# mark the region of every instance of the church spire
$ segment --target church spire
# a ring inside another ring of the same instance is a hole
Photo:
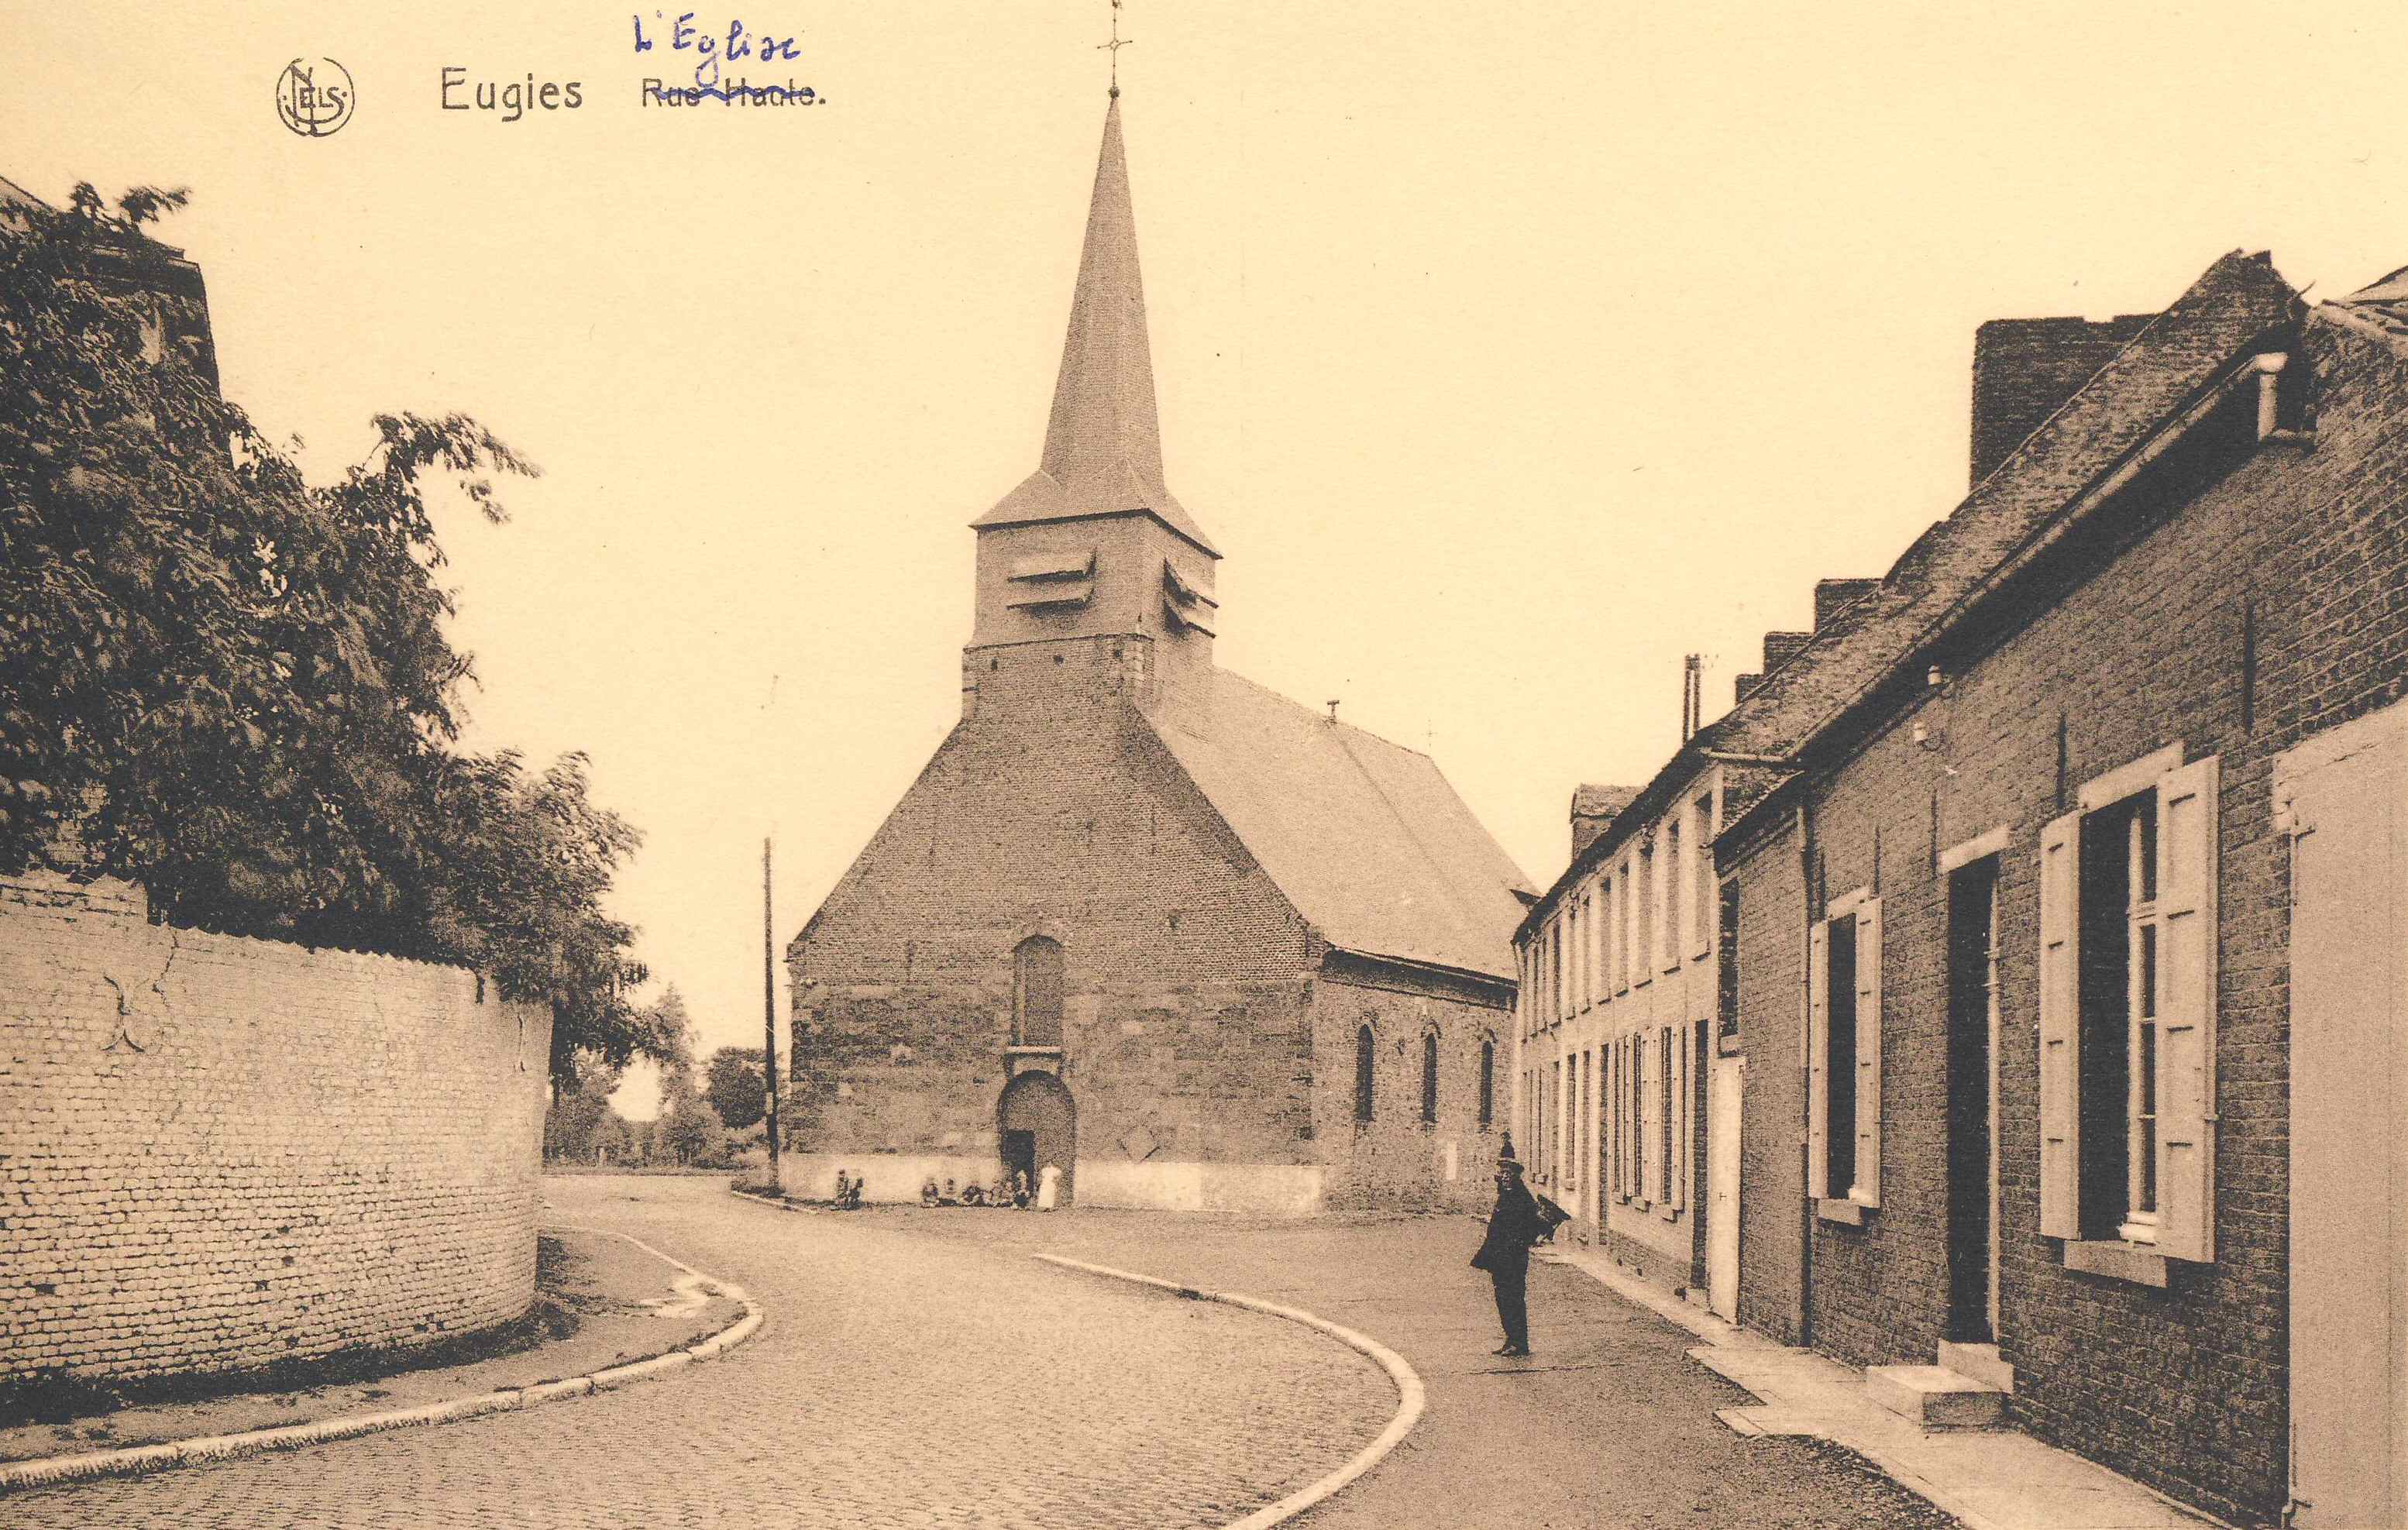
[[[1219,554],[1165,484],[1144,300],[1116,85],[1107,110],[1080,268],[1039,469],[974,524],[983,527],[1145,510],[1214,557]]]

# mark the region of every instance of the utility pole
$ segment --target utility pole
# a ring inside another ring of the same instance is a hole
[[[781,1156],[774,963],[774,937],[771,869],[771,839],[765,836],[763,856],[764,934],[765,1114],[772,1183],[778,1183]]]

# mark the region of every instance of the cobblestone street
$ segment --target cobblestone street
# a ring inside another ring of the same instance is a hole
[[[513,1526],[1167,1526],[1224,1523],[1335,1468],[1387,1424],[1395,1389],[1370,1361],[1297,1324],[1063,1271],[1012,1251],[921,1237],[877,1217],[793,1216],[729,1196],[721,1179],[575,1177],[546,1180],[547,1222],[620,1229],[752,1292],[769,1314],[760,1335],[724,1359],[612,1392],[494,1416],[136,1478],[15,1493],[0,1500],[0,1521],[18,1530],[45,1527]]]
[[[500,1415],[132,1479],[15,1493],[0,1502],[0,1520],[16,1526],[869,1525],[1154,1527],[1225,1523],[1336,1468],[1386,1425],[1395,1390],[1370,1361],[1296,1323],[1060,1270],[1027,1256],[1039,1250],[1304,1308],[1397,1348],[1427,1383],[1429,1408],[1416,1430],[1371,1474],[1296,1523],[1320,1530],[1498,1523],[1525,1526],[1943,1526],[1954,1522],[1842,1451],[1803,1439],[1735,1437],[1712,1413],[1746,1396],[1684,1358],[1690,1337],[1570,1270],[1541,1263],[1532,1272],[1533,1362],[1500,1362],[1485,1280],[1465,1265],[1478,1225],[1467,1217],[1337,1217],[1312,1222],[1081,1211],[1054,1216],[891,1208],[850,1215],[789,1215],[730,1196],[717,1179],[571,1177],[547,1180],[548,1222],[620,1229],[751,1290],[769,1313],[760,1336],[724,1359],[618,1391]]]
[[[1373,1472],[1291,1523],[1324,1530],[1511,1525],[1519,1530],[1584,1530],[1587,1527],[1781,1530],[1830,1526],[1948,1527],[1957,1523],[1847,1451],[1819,1440],[1737,1437],[1713,1412],[1752,1398],[1685,1356],[1697,1339],[1568,1267],[1537,1261],[1528,1280],[1533,1359],[1515,1362],[1490,1357],[1500,1337],[1487,1279],[1467,1266],[1482,1224],[1464,1216],[1336,1215],[1310,1221],[1090,1211],[1050,1217],[911,1210],[884,1213],[887,1220],[953,1238],[1050,1251],[1302,1308],[1378,1339],[1401,1353],[1426,1383],[1428,1406],[1421,1423]]]

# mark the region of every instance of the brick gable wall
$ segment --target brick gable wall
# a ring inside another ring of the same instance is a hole
[[[1081,1164],[1312,1164],[1312,1040],[1306,978],[1313,954],[1308,929],[1191,787],[1134,709],[1147,639],[1108,636],[969,651],[979,704],[943,745],[787,952],[796,996],[796,1145],[805,1154],[859,1155],[874,1176],[882,1153],[956,1161],[964,1177],[992,1174],[1012,999],[1013,951],[1030,934],[1060,939],[1067,963],[1063,1079],[1076,1103]]]

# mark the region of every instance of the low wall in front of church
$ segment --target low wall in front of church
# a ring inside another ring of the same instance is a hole
[[[1122,1158],[1090,1156],[1082,1151],[1072,1170],[1076,1205],[1102,1208],[1239,1212],[1268,1215],[1305,1215],[1323,1208],[1326,1172],[1320,1165],[1150,1160],[1136,1164]],[[822,1201],[833,1196],[837,1174],[867,1181],[862,1197],[867,1203],[917,1204],[923,1183],[993,1186],[997,1169],[996,1154],[991,1151],[977,1153],[842,1152],[789,1152],[781,1163],[781,1185],[786,1195]]]

